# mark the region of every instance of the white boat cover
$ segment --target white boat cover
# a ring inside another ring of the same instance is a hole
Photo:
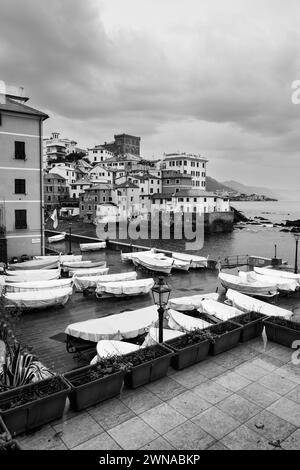
[[[191,265],[191,261],[186,261],[173,258],[170,257],[163,253],[154,253],[149,255],[153,257],[153,258],[163,260],[171,260],[173,261],[172,268],[173,269],[188,271]]]
[[[59,261],[58,259],[54,260],[39,260],[33,259],[35,260],[32,260],[20,263],[9,264],[8,267],[9,270],[27,270],[48,269],[57,268],[59,265]]]
[[[211,299],[206,299],[201,302],[201,305],[199,309],[200,313],[205,313],[214,316],[220,320],[225,321],[242,314],[244,312],[234,307],[229,306],[223,303],[221,303]]]
[[[269,316],[280,316],[288,319],[294,314],[290,311],[279,307],[243,294],[235,291],[231,289],[229,289],[226,294],[226,297],[230,302],[233,306],[245,312],[249,312],[253,311]]]
[[[155,249],[150,249],[152,250],[142,251],[133,252],[123,253],[121,251],[121,260],[124,261],[130,261],[139,254],[148,254],[155,253]]]
[[[113,340],[100,340],[97,344],[96,350],[98,357],[102,358],[112,356],[121,356],[130,353],[134,352],[140,349],[140,346],[130,343],[121,341]]]
[[[9,304],[16,306],[23,309],[42,309],[50,307],[56,305],[65,305],[71,296],[73,291],[72,287],[66,287],[66,288],[35,291],[14,293],[8,293],[4,295]]]
[[[80,250],[83,251],[95,251],[106,248],[106,242],[104,241],[100,242],[90,243],[86,243],[80,244]]]
[[[207,294],[202,294],[177,298],[169,299],[168,306],[168,307],[178,311],[184,312],[189,311],[197,310],[201,305],[202,300],[207,298],[209,299],[218,300],[220,294],[216,293],[209,293]]]
[[[98,267],[99,268],[105,268],[106,266],[106,262],[104,261],[99,261],[93,262],[90,260],[84,260],[86,261],[72,262],[67,262],[63,263],[62,268],[64,272],[67,272],[71,270],[78,269],[89,269]]]
[[[65,333],[74,337],[93,342],[97,342],[103,339],[113,339],[117,340],[134,338],[146,332],[149,327],[157,321],[158,315],[156,306],[152,305],[152,306],[133,311],[129,311],[101,318],[93,319],[82,322],[71,324],[66,328]]]
[[[60,275],[60,268],[56,269],[44,270],[13,271],[9,271],[9,275],[5,276],[5,281],[8,282],[14,282],[12,283],[20,282],[37,281],[41,280],[45,281],[46,280],[59,279]]]
[[[162,272],[166,274],[170,274],[173,265],[173,261],[172,258],[168,258],[160,259],[154,257],[154,256],[146,254],[140,254],[133,258],[133,262],[136,264],[140,265],[149,270],[156,272]]]
[[[203,329],[211,326],[211,324],[201,319],[195,318],[177,311],[170,309],[168,311],[169,317],[168,326],[172,329],[183,331],[191,331],[197,329]]]
[[[172,255],[173,258],[176,259],[183,261],[190,261],[191,265],[189,266],[192,268],[205,268],[207,267],[208,257],[204,257],[183,253],[173,252]]]
[[[69,275],[74,276],[72,275],[76,275],[76,277],[87,276],[98,276],[103,275],[108,273],[109,269],[110,268],[98,267],[94,268],[85,268],[81,269],[81,268],[78,269],[74,268],[69,270]]]
[[[0,278],[0,296],[4,288],[5,284],[5,280],[4,276],[1,275]]]
[[[274,277],[278,277],[286,279],[291,279],[296,280],[300,285],[300,274],[295,274],[295,273],[283,270],[278,270],[271,268],[264,268],[254,267],[254,271],[259,274],[261,274]]]
[[[292,279],[283,278],[261,274],[257,274],[256,272],[252,271],[248,272],[240,271],[239,273],[239,277],[244,280],[248,282],[252,281],[265,282],[275,283],[277,288],[282,291],[287,292],[296,291],[299,286],[298,282],[296,280]]]
[[[240,292],[250,295],[257,295],[269,297],[276,295],[277,291],[276,282],[265,282],[251,281],[253,280],[248,281],[241,279],[241,277],[221,272],[220,271],[219,276],[222,285],[227,288],[234,289]]]
[[[33,281],[16,283],[9,283],[5,285],[6,292],[18,292],[35,291],[55,289],[62,288],[71,287],[73,283],[73,279],[62,279],[41,281],[41,280],[37,281]]]
[[[141,295],[149,293],[154,284],[154,280],[150,277],[149,279],[131,280],[111,282],[104,282],[104,283],[100,280],[97,285],[96,292],[98,294],[103,294],[119,296],[130,296]]]
[[[67,232],[63,232],[60,234],[49,237],[48,238],[48,242],[51,243],[60,241],[65,239],[66,233]]]
[[[39,256],[35,256],[34,259],[39,260],[59,260],[61,263],[71,261],[75,262],[83,260],[82,259],[82,255],[65,255],[59,254],[61,255],[53,255]]]
[[[149,330],[148,334],[146,337],[142,346],[145,347],[151,346],[157,344],[159,341],[159,329],[152,326]],[[163,340],[164,342],[184,335],[186,333],[177,330],[169,329],[163,329]]]
[[[108,274],[99,276],[83,276],[81,277],[73,276],[74,283],[77,290],[81,291],[88,288],[96,288],[99,281],[102,283],[107,282],[112,282],[129,280],[133,280],[137,278],[137,273],[134,271],[130,272],[113,274]]]

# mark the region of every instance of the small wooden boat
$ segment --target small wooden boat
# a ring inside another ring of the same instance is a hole
[[[48,243],[53,243],[58,242],[64,240],[66,236],[66,232],[63,232],[59,234],[54,236],[48,237]]]
[[[8,306],[15,306],[23,310],[42,309],[49,308],[49,307],[61,305],[61,306],[65,305],[71,296],[73,291],[72,287],[66,287],[68,288],[55,289],[43,290],[39,291],[21,292],[6,293],[5,296]]]
[[[131,280],[111,282],[101,282],[101,280],[98,282],[96,290],[96,295],[99,299],[104,296],[108,296],[125,297],[130,296],[145,295],[149,293],[154,284],[154,280],[151,278],[149,279]]]
[[[32,291],[49,290],[62,288],[71,287],[73,283],[73,279],[58,279],[56,280],[42,280],[25,282],[13,283],[7,283],[5,286],[5,292],[23,292]]]
[[[85,261],[71,262],[65,262],[62,264],[62,268],[63,272],[74,271],[72,270],[79,269],[87,269],[100,268],[105,268],[106,266],[106,262],[104,261],[99,261],[83,260]]]
[[[152,250],[143,251],[129,252],[123,253],[121,250],[121,259],[123,262],[128,261],[133,261],[133,258],[141,254],[145,254],[148,255],[153,254],[157,251],[154,249],[150,249]]]
[[[82,259],[82,255],[66,255],[61,254],[57,255],[53,255],[39,256],[35,256],[34,259],[38,260],[59,261],[60,263],[69,262],[74,262],[81,261]]]
[[[120,340],[125,339],[135,338],[146,332],[149,327],[157,321],[157,307],[153,305],[152,306],[132,311],[127,311],[122,313],[94,319],[72,324],[67,327],[65,331],[66,334],[73,337],[96,343],[101,340],[106,339]]]
[[[38,260],[34,259],[29,261],[19,263],[9,264],[8,266],[8,270],[11,271],[32,270],[36,270],[40,269],[40,270],[56,268],[59,266],[59,261],[58,259],[54,260]]]
[[[288,319],[293,315],[293,312],[268,303],[243,294],[235,291],[236,290],[229,289],[226,293],[227,302],[231,305],[245,312],[249,312],[253,311],[269,316],[279,316]]]
[[[201,302],[205,299],[209,299],[218,300],[220,294],[216,293],[209,293],[207,294],[200,294],[192,296],[188,296],[184,297],[169,299],[168,306],[170,308],[178,311],[183,312],[198,310],[201,306]]]
[[[41,270],[8,271],[7,274],[8,274],[5,278],[6,283],[9,282],[14,283],[18,282],[39,281],[44,281],[48,280],[59,279],[60,275],[60,268],[56,268],[58,269]]]
[[[113,274],[105,274],[94,276],[82,276],[78,277],[75,275],[73,279],[77,291],[83,291],[87,289],[96,289],[98,282],[104,283],[105,282],[115,282],[120,281],[133,280],[137,278],[137,273],[134,271],[130,272]]]
[[[163,253],[154,253],[149,255],[153,257],[153,258],[163,260],[173,260],[172,270],[178,270],[187,271],[189,270],[191,265],[191,261],[188,261],[180,260],[169,257]]]
[[[294,292],[300,287],[297,281],[293,279],[283,278],[261,274],[257,274],[256,272],[252,271],[248,272],[240,271],[239,273],[239,277],[244,280],[249,281],[265,282],[274,283],[279,291],[283,293],[289,293]]]
[[[238,276],[220,272],[219,277],[221,283],[224,288],[229,289],[233,289],[239,292],[249,295],[267,297],[272,297],[277,294],[277,290],[276,283],[252,281],[251,282],[243,280]]]
[[[139,254],[139,255],[133,258],[133,262],[136,266],[140,266],[146,269],[154,272],[158,272],[166,274],[170,274],[172,269],[174,260],[171,259],[173,258],[160,259],[156,258],[151,255],[141,254]]]
[[[296,274],[292,272],[279,269],[268,268],[264,268],[254,267],[254,270],[257,274],[270,276],[279,278],[296,280],[300,285],[300,274]]]
[[[84,243],[80,244],[80,249],[82,252],[97,251],[106,248],[106,242],[104,241],[100,241],[102,242],[88,243]]]
[[[157,344],[159,341],[159,329],[152,326],[149,330],[148,334],[146,337],[142,346],[145,347],[151,346]],[[164,328],[163,331],[163,342],[168,341],[172,339],[177,338],[184,335],[186,333],[176,330]]]
[[[100,275],[107,274],[109,270],[109,268],[103,267],[99,266],[101,267],[89,268],[73,268],[69,269],[69,276],[71,276],[71,277],[75,275],[78,277],[85,276],[95,276]]]
[[[97,343],[96,349],[98,357],[102,358],[107,357],[116,356],[120,356],[134,352],[140,349],[140,346],[130,343],[124,341],[108,340],[102,340]]]
[[[168,314],[169,316],[168,325],[171,329],[183,331],[192,331],[196,329],[203,329],[211,326],[211,324],[201,319],[192,317],[171,309],[169,309]]]
[[[188,262],[190,262],[190,268],[196,269],[197,268],[206,268],[208,263],[208,257],[202,257],[200,256],[183,253],[173,252],[172,257],[177,260]]]
[[[215,317],[221,321],[226,321],[237,316],[242,314],[243,312],[235,307],[229,306],[223,303],[221,303],[212,299],[204,299],[201,303],[200,309],[198,309],[200,313],[205,313],[211,315]]]

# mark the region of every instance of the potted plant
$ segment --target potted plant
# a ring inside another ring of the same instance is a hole
[[[36,428],[62,416],[69,387],[63,378],[54,374],[37,361],[33,355],[26,352],[22,352],[20,345],[15,345],[11,347],[7,344],[8,350],[0,375],[0,414],[7,427],[13,436]]]
[[[286,319],[282,317],[268,317],[264,322],[266,333],[268,340],[273,341],[288,347],[291,347],[293,342],[296,340],[300,340],[300,324]]]
[[[234,317],[234,322],[242,326],[243,327],[241,333],[240,338],[240,342],[244,342],[259,336],[261,335],[264,327],[263,320],[267,317],[261,313],[255,312],[248,312]]]
[[[21,450],[21,448],[19,444],[16,440],[12,440],[11,436],[1,417],[0,418],[0,450]]]
[[[131,388],[136,388],[142,385],[149,383],[165,376],[167,372],[173,352],[165,346],[161,344],[158,344],[153,346],[147,347],[123,356],[122,359],[128,370],[125,374],[124,380],[126,385]]]
[[[230,321],[224,321],[202,330],[209,335],[211,344],[210,347],[210,354],[215,355],[219,354],[228,350],[236,346],[239,342],[242,328],[242,326]]]
[[[110,357],[99,359],[97,363],[93,365],[90,365],[65,373],[63,377],[67,380],[71,387],[71,391],[69,395],[70,404],[73,409],[77,411],[81,410],[115,396],[119,395],[123,382],[125,367],[120,357]]]
[[[195,328],[195,330],[177,338],[167,341],[165,344],[173,350],[174,354],[171,359],[171,366],[176,369],[179,370],[201,361],[207,356],[209,351],[210,341],[208,335],[201,330]]]

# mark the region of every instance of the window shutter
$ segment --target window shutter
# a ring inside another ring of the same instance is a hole
[[[25,194],[26,192],[26,186],[25,179],[15,179],[15,194]]]
[[[27,211],[25,210],[15,210],[15,228],[18,229],[26,229],[27,227]]]
[[[25,159],[25,142],[19,141],[15,141],[15,159]]]

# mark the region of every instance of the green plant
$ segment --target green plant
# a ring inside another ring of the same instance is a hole
[[[16,323],[18,322],[20,315],[20,311],[18,308],[9,306],[8,307],[7,302],[2,292],[0,296],[0,339],[8,343],[13,344],[16,340],[15,333]]]

